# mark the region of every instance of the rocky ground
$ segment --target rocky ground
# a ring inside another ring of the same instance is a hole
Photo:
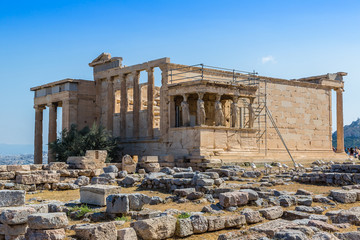
[[[360,185],[356,184],[358,173],[350,173],[342,180],[347,169],[357,169],[355,162],[343,163],[326,163],[319,161],[313,163],[309,162],[296,169],[275,164],[265,169],[263,165],[248,167],[229,166],[203,171],[194,171],[190,168],[163,168],[158,172],[128,174],[114,165],[105,166],[100,176],[79,176],[75,178],[62,178],[62,183],[42,183],[55,177],[54,170],[37,170],[33,172],[43,177],[25,191],[14,189],[35,178],[22,171],[15,171],[15,178],[22,184],[12,185],[12,189],[0,191],[0,205],[3,206],[0,216],[0,238],[13,239],[151,239],[269,239],[360,239],[360,232],[356,231],[360,223]],[[301,180],[311,173],[326,174],[338,174],[332,171],[342,171],[335,178],[341,178],[339,182],[347,184],[343,186],[305,183]],[[52,164],[46,168],[64,172],[63,165]],[[6,167],[12,171],[15,167]],[[3,189],[10,185],[3,184]]]

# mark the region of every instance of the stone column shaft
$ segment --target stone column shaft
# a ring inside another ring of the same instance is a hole
[[[343,116],[343,96],[342,91],[341,89],[336,91],[337,110],[337,148],[336,152],[341,153],[345,152],[344,151],[344,135]]]
[[[35,106],[35,128],[34,147],[34,164],[42,164],[42,159],[43,131],[43,107],[37,106]]]
[[[126,79],[127,75],[123,75],[121,81],[121,95],[120,118],[120,135],[122,138],[126,138],[126,116],[128,105],[127,90]]]
[[[107,80],[107,85],[108,83],[107,90],[108,98],[107,103],[108,101],[107,118],[107,130],[111,132],[113,131],[113,118],[115,109],[115,97],[113,85],[113,78],[111,77],[110,76]]]
[[[154,98],[153,100],[154,92],[154,70],[155,69],[151,68],[147,70],[148,76],[147,96],[148,103],[147,104],[147,135],[149,138],[153,138],[154,136],[153,128],[154,112],[153,106]]]
[[[139,83],[140,73],[139,71],[135,71],[133,74],[133,137],[135,138],[139,138],[140,118],[140,105],[141,101],[140,96],[140,92]]]
[[[50,147],[50,143],[56,141],[57,137],[57,104],[56,104],[53,103],[48,105],[49,109],[49,121],[48,140],[48,161],[49,163],[55,161],[55,157],[51,151]]]

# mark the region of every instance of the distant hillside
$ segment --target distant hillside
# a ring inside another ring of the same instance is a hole
[[[360,118],[359,118],[355,121],[354,121],[349,125],[345,125],[344,128],[344,140],[345,148],[356,147],[360,147]],[[332,135],[332,143],[335,148],[337,146],[336,139],[337,135],[337,131],[335,131]]]

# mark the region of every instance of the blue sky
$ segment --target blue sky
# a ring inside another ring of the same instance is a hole
[[[28,88],[68,77],[75,78],[92,79],[92,71],[88,64],[102,52],[109,52],[114,56],[123,56],[125,66],[163,57],[170,57],[173,62],[190,65],[199,63],[251,71],[255,70],[262,75],[285,78],[296,78],[333,72],[344,71],[349,73],[345,80],[344,107],[344,119],[346,125],[360,117],[358,106],[360,83],[360,65],[358,59],[360,55],[360,1],[269,1],[225,1],[73,1],[0,1],[0,77],[1,83],[0,106],[1,111],[0,124],[1,128],[0,143],[15,144],[32,144],[34,128],[33,94]],[[44,125],[45,143],[47,133]],[[48,121],[45,113],[44,122]]]

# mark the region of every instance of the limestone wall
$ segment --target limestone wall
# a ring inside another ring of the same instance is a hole
[[[267,105],[289,149],[293,152],[300,152],[305,151],[309,154],[319,152],[332,151],[331,136],[331,128],[332,124],[331,113],[331,90],[319,88],[301,86],[301,84],[294,84],[290,81],[282,82],[267,82]],[[286,151],[280,139],[269,120],[267,122],[267,135],[268,139],[267,144],[269,153],[273,152]]]

